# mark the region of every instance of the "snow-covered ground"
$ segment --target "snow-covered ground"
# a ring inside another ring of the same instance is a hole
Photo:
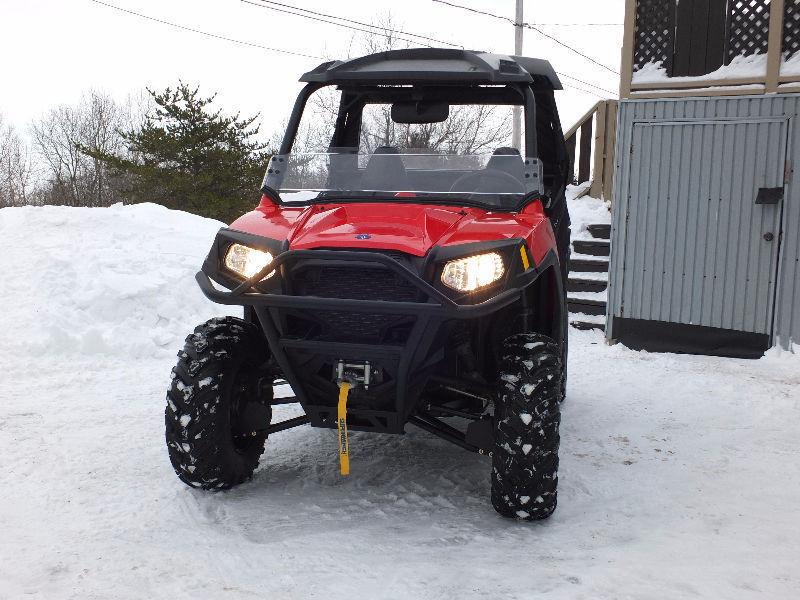
[[[587,227],[593,224],[611,224],[611,215],[605,202],[586,195],[590,186],[590,182],[586,182],[576,186],[572,185],[568,186],[566,194],[570,215],[572,235],[573,239],[592,239]]]
[[[529,524],[498,518],[488,502],[489,466],[486,459],[463,451],[412,427],[404,437],[352,435],[351,477],[338,476],[335,432],[302,428],[273,435],[253,481],[227,493],[209,494],[187,488],[172,474],[163,443],[163,397],[176,350],[194,324],[225,310],[203,299],[192,278],[220,224],[150,205],[104,209],[26,208],[0,210],[2,297],[0,356],[0,598],[87,599],[197,598],[354,599],[671,599],[682,598],[791,600],[800,591],[800,357],[774,351],[759,361],[640,353],[606,345],[600,333],[571,331],[570,384],[563,415],[559,507],[549,522]],[[296,408],[283,407],[277,417],[293,414]]]

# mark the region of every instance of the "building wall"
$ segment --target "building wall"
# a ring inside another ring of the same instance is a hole
[[[766,334],[774,344],[800,343],[800,182],[792,181],[791,169],[800,159],[800,94],[740,97],[688,98],[621,101],[619,111],[616,151],[607,336],[615,337],[614,319],[631,319]],[[775,205],[753,205],[758,187],[781,187],[786,164],[789,170],[782,203]],[[767,244],[762,234],[774,230],[775,240]]]

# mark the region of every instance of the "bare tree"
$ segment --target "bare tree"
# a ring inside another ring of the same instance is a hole
[[[31,132],[36,149],[47,171],[46,178],[48,182],[48,203],[76,206],[105,206],[120,200],[118,186],[103,163],[86,155],[86,150],[118,153],[124,149],[119,131],[133,118],[131,109],[118,105],[109,95],[93,90],[84,95],[76,106],[63,105],[52,109],[46,116],[31,125]]]
[[[457,154],[464,155],[489,153],[499,146],[509,145],[512,129],[510,108],[503,106],[473,105],[451,106],[449,118],[440,123],[416,124],[396,124],[391,120],[390,105],[374,105],[366,108],[362,123],[362,147],[365,152],[373,152],[377,146],[395,146],[403,150],[429,150],[444,154]]]
[[[5,124],[2,114],[0,116],[0,207],[16,206],[28,203],[31,197],[34,179],[33,166],[29,150],[11,124]]]

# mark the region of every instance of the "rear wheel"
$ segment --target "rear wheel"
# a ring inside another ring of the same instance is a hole
[[[227,489],[251,478],[264,448],[266,434],[252,432],[268,427],[271,417],[272,381],[267,375],[268,348],[259,329],[254,325],[232,317],[214,318],[199,327],[187,337],[184,349],[178,355],[179,360],[172,372],[172,381],[167,393],[167,406],[165,411],[166,439],[170,460],[179,478],[188,485],[207,490]]]
[[[540,334],[518,334],[505,339],[502,350],[501,381],[495,406],[495,445],[493,453],[492,490],[492,503],[496,511],[506,517],[527,520],[546,519],[556,509],[560,411],[563,381],[562,372],[562,348],[550,338]]]

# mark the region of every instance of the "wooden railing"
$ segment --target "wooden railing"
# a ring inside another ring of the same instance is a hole
[[[603,100],[594,105],[564,136],[570,160],[570,170],[574,183],[579,184],[590,181],[591,185],[587,191],[593,197],[611,200],[613,187],[614,161],[614,148],[616,133],[616,124],[618,104],[617,100]]]

